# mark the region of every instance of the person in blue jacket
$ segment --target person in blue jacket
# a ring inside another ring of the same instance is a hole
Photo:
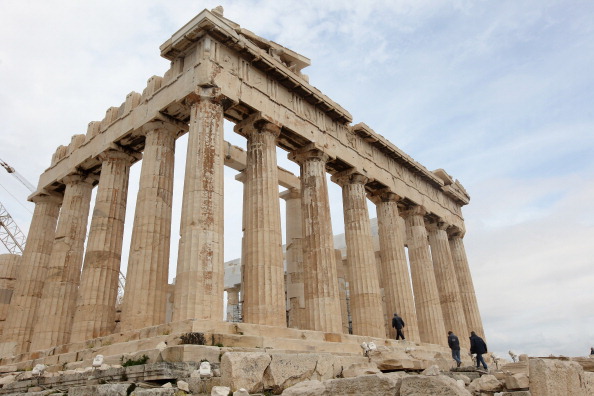
[[[470,342],[470,353],[476,354],[476,358],[477,370],[480,366],[481,363],[486,371],[488,369],[487,365],[482,355],[488,352],[486,344],[482,338],[477,335],[474,331],[471,331]]]
[[[456,361],[457,365],[457,367],[460,367],[461,363],[460,352],[460,345],[458,337],[451,331],[448,331],[448,344],[452,352],[452,358]]]

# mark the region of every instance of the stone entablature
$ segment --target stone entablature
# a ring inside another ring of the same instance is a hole
[[[389,188],[400,195],[403,201],[422,205],[430,212],[462,230],[464,225],[460,207],[468,203],[469,197],[459,182],[444,178],[445,171],[438,173],[431,172],[362,122],[350,127],[352,119],[349,113],[309,84],[294,65],[308,66],[309,60],[277,44],[255,36],[226,19],[204,10],[162,46],[162,55],[173,62],[164,77],[152,76],[142,94],[131,92],[122,105],[108,109],[102,122],[90,122],[86,138],[79,134],[66,149],[60,147],[50,168],[40,176],[38,191],[63,189],[61,179],[77,168],[94,172],[101,166],[97,156],[114,144],[138,152],[143,150],[144,142],[141,129],[148,122],[160,120],[178,125],[180,135],[186,132],[189,119],[188,97],[194,94],[197,86],[207,87],[216,86],[224,98],[225,117],[238,123],[255,109],[282,127],[278,142],[279,147],[292,151],[312,143],[331,157],[326,169],[332,174],[353,167],[370,178],[367,189]]]

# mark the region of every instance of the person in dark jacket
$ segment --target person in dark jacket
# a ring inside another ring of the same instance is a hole
[[[397,313],[394,313],[394,317],[392,319],[392,327],[395,328],[397,332],[396,339],[397,341],[401,336],[402,340],[405,340],[405,338],[402,330],[405,325],[404,320],[400,317],[399,317]]]
[[[461,363],[460,352],[460,345],[458,337],[451,331],[448,331],[448,344],[452,352],[452,358],[456,361],[457,365],[457,367],[460,367]]]
[[[488,352],[486,344],[482,338],[477,335],[474,331],[471,331],[470,342],[470,353],[476,354],[476,358],[477,370],[480,366],[481,363],[486,371],[488,369],[487,365],[482,355]]]

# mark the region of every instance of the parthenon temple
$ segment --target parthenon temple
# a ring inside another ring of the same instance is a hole
[[[171,62],[164,76],[151,76],[142,93],[130,92],[120,106],[108,108],[104,120],[89,122],[86,134],[75,135],[69,144],[59,146],[30,198],[35,207],[24,254],[16,259],[16,278],[11,298],[2,307],[5,318],[0,339],[0,357],[30,358],[37,351],[71,351],[88,341],[115,334],[129,334],[164,324],[190,323],[193,331],[240,335],[235,325],[291,339],[297,330],[319,335],[318,340],[339,344],[353,336],[397,342],[389,322],[394,312],[404,318],[407,342],[447,347],[447,330],[459,335],[463,348],[468,348],[468,333],[484,334],[463,240],[466,231],[461,207],[470,202],[465,188],[442,168],[431,172],[363,122],[354,124],[350,114],[312,85],[302,70],[311,64],[308,58],[255,34],[224,17],[221,8],[202,11],[160,46],[160,55]],[[168,285],[176,138],[188,133],[175,283]],[[237,178],[243,185],[243,240],[224,240],[224,166],[238,170]],[[138,161],[141,168],[131,236],[121,313],[116,311],[122,251],[130,167]],[[344,247],[335,246],[330,207],[328,182],[341,186],[344,221]],[[241,253],[237,284],[225,285],[224,244],[234,244]],[[223,121],[234,123],[233,132],[246,140],[245,151],[225,141]],[[277,156],[284,151],[299,167],[299,175],[278,167]],[[376,205],[377,235],[372,231],[368,205]],[[240,323],[231,322],[224,309],[241,309]],[[281,199],[285,201],[285,231],[281,230]]]

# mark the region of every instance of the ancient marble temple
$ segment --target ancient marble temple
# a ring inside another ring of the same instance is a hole
[[[258,36],[224,17],[221,8],[203,11],[160,46],[161,55],[172,62],[164,76],[151,76],[142,93],[130,92],[120,106],[107,109],[104,120],[90,122],[86,134],[74,135],[68,145],[58,147],[47,170],[40,176],[37,190],[30,198],[35,207],[25,252],[21,258],[0,341],[2,356],[43,350],[107,335],[116,331],[116,305],[130,169],[138,161],[141,169],[130,244],[119,333],[184,320],[223,322],[224,292],[223,244],[231,242],[241,248],[242,281],[238,288],[227,290],[230,306],[241,302],[243,322],[255,325],[313,330],[329,334],[347,333],[347,310],[353,334],[381,338],[394,338],[385,320],[397,311],[407,324],[406,335],[413,342],[445,345],[447,329],[463,337],[472,330],[484,334],[463,241],[465,230],[461,207],[470,201],[464,187],[443,170],[429,171],[364,123],[353,124],[351,114],[310,84],[302,70],[311,63],[306,57]],[[166,318],[172,214],[173,176],[176,139],[188,133],[177,260],[171,319]],[[243,240],[224,241],[224,198],[223,167],[235,168],[243,185]],[[335,252],[330,208],[328,182],[341,186],[346,242],[346,260]],[[235,123],[234,132],[246,139],[246,151],[224,141],[223,120]],[[297,176],[276,166],[280,146],[299,167]],[[374,249],[369,216],[369,205],[377,206],[379,250]],[[286,252],[282,248],[280,199],[286,200]]]

